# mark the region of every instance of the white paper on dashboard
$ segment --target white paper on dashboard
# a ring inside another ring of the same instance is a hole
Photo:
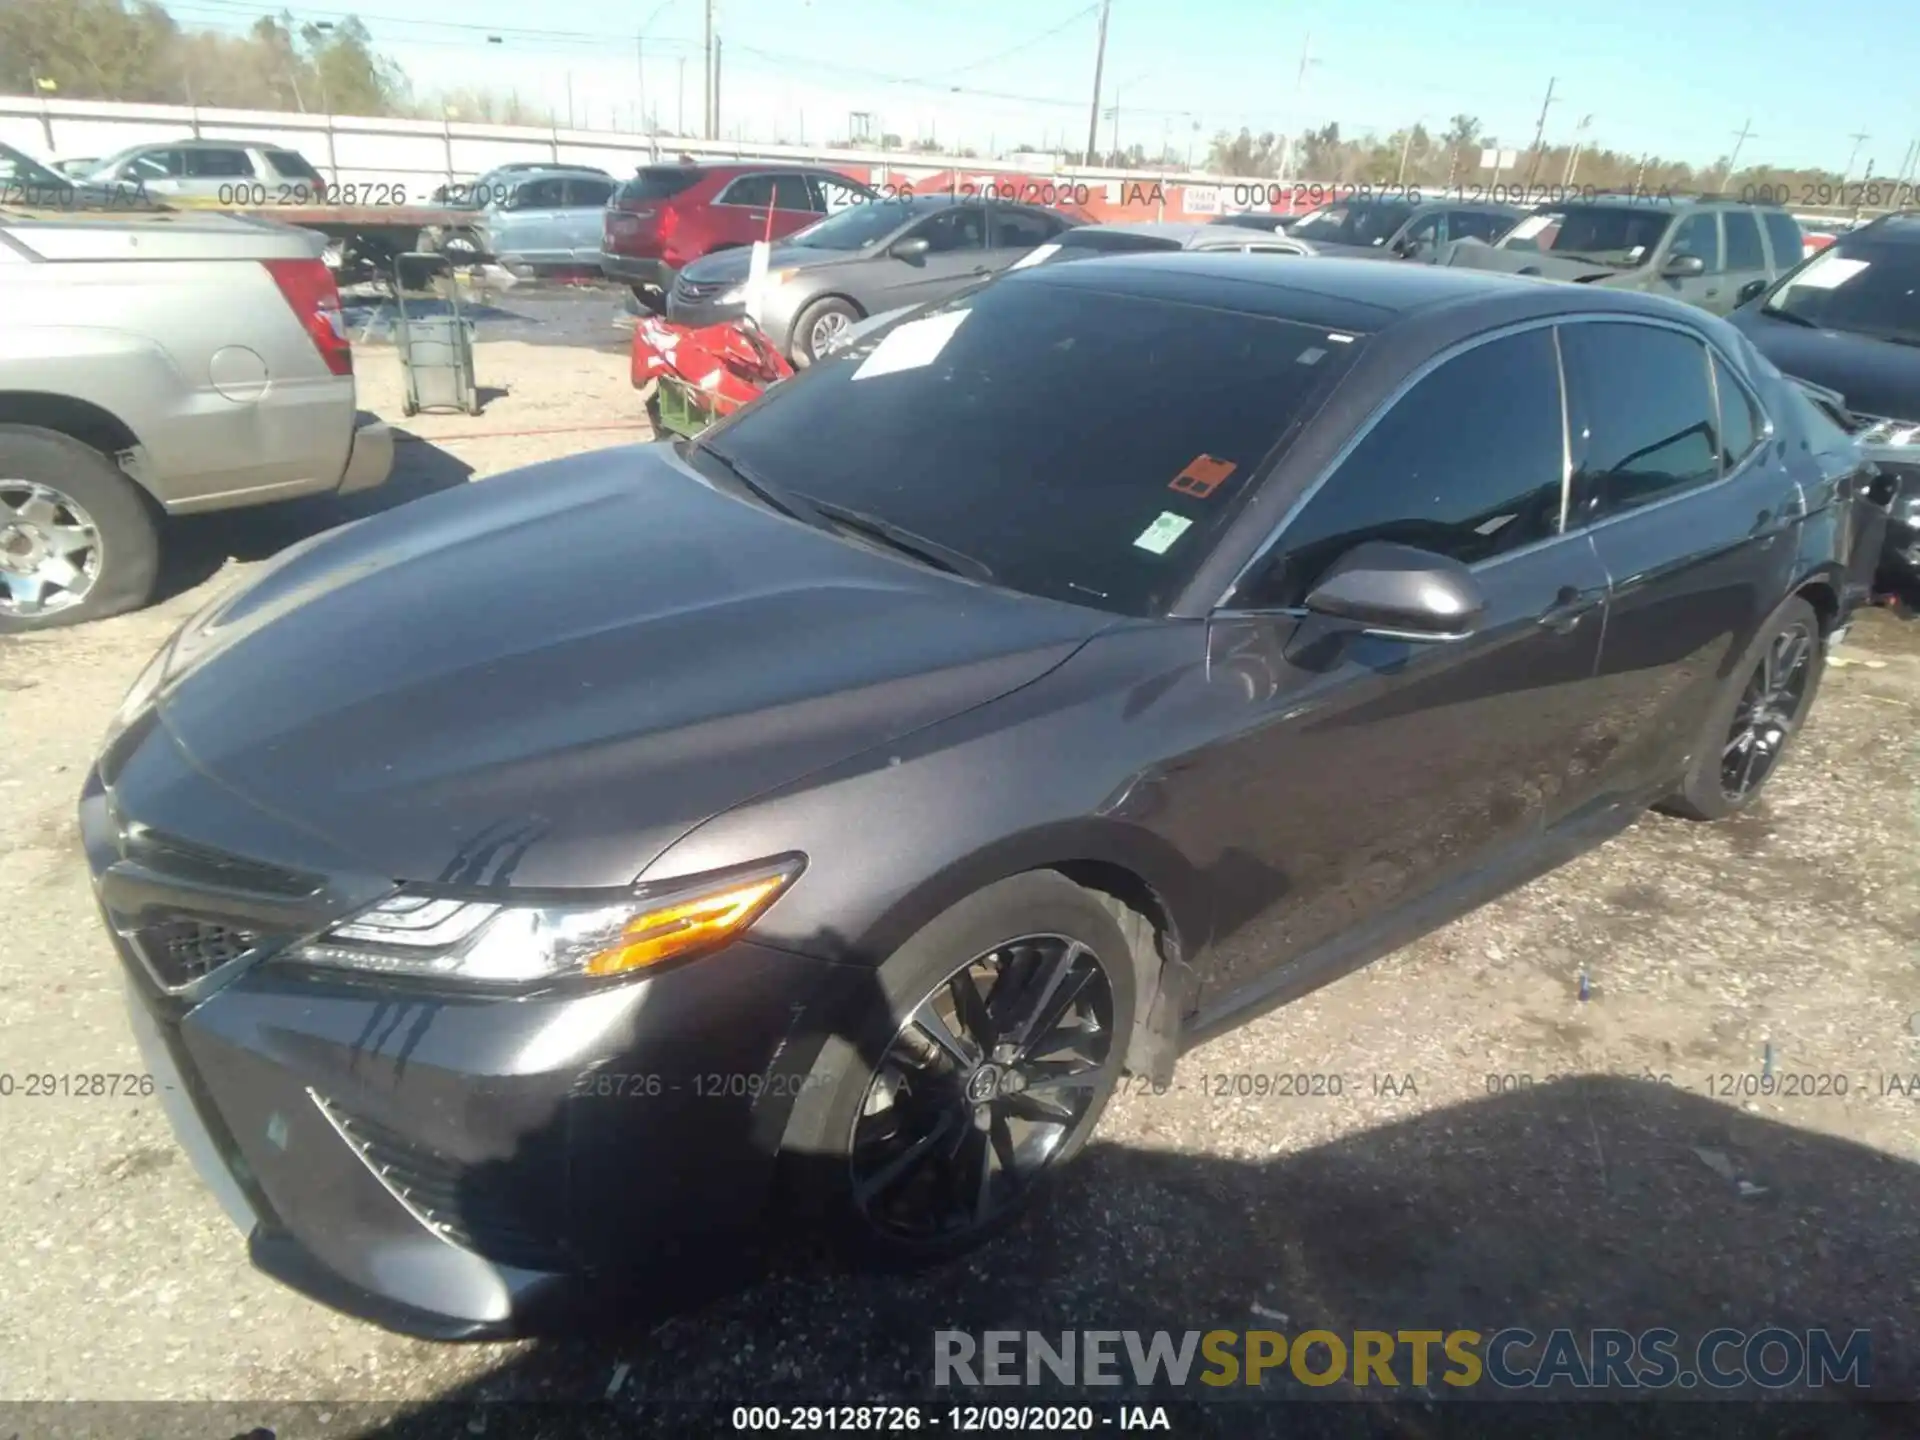
[[[1820,290],[1835,289],[1871,266],[1869,261],[1832,256],[1813,265],[1791,282],[1787,288],[1804,288]]]
[[[1021,258],[1010,268],[1015,270],[1039,264],[1060,250],[1062,245],[1056,243],[1048,243],[1040,246]]]
[[[923,367],[932,363],[939,356],[971,311],[961,310],[939,314],[894,327],[862,362],[851,378],[857,380]]]
[[[764,288],[769,267],[770,245],[765,241],[754,241],[751,246],[748,272],[745,288],[745,313],[757,325],[761,323]]]

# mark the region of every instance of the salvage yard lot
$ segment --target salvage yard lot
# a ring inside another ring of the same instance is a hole
[[[339,505],[303,505],[192,525],[179,590],[153,609],[92,626],[0,641],[0,1070],[14,1082],[0,1109],[9,1198],[0,1215],[0,1394],[9,1399],[224,1399],[264,1407],[270,1402],[530,1396],[633,1400],[928,1397],[934,1330],[1117,1328],[1620,1326],[1872,1329],[1875,1389],[1914,1394],[1920,1277],[1920,866],[1914,859],[1920,628],[1883,611],[1862,616],[1791,758],[1753,814],[1718,828],[1651,816],[1605,847],[1370,968],[1188,1055],[1169,1094],[1123,1093],[1051,1205],[970,1261],[913,1278],[847,1278],[802,1252],[698,1312],[571,1341],[447,1348],[403,1339],[336,1315],[254,1274],[239,1240],[174,1146],[157,1098],[28,1097],[25,1076],[137,1072],[112,952],[93,914],[73,805],[97,738],[145,659],[182,619],[278,547],[344,516]],[[408,430],[394,480],[352,513],[570,452],[646,438],[622,354],[500,341],[479,348],[486,414],[401,418],[399,369],[390,349],[361,350],[361,403]]]

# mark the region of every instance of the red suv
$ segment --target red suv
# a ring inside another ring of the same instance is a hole
[[[617,189],[605,213],[601,264],[604,275],[629,283],[640,300],[660,306],[678,271],[692,261],[717,250],[748,245],[757,240],[783,237],[849,205],[878,199],[877,191],[834,170],[808,166],[738,163],[645,166]]]

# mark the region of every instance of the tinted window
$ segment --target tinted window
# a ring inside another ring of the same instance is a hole
[[[853,205],[808,226],[790,238],[791,242],[816,248],[838,251],[855,251],[876,243],[890,235],[922,210],[915,201],[889,198],[870,203]]]
[[[1920,244],[1879,242],[1869,239],[1844,239],[1820,252],[1807,266],[1768,298],[1763,313],[1786,314],[1818,327],[1868,335],[1907,345],[1920,344]]]
[[[1313,405],[1365,342],[1329,343],[1325,329],[1226,309],[1089,290],[1071,283],[1071,268],[998,280],[968,297],[911,315],[862,337],[825,364],[815,364],[707,434],[712,445],[770,480],[819,500],[874,515],[989,564],[1002,584],[1055,599],[1130,614],[1163,613],[1244,502],[1250,481],[1292,422]],[[876,374],[883,345],[918,362]],[[939,332],[964,316],[941,344]]]
[[[910,232],[912,236],[928,239],[931,253],[938,253],[985,248],[985,212],[977,206],[956,206],[948,209],[920,223]]]
[[[1455,211],[1448,214],[1448,239],[1474,238],[1491,242],[1512,226],[1512,217],[1484,212],[1470,211]]]
[[[1760,439],[1763,421],[1749,393],[1718,356],[1711,356],[1719,405],[1723,468],[1731,469],[1747,456]]]
[[[1443,216],[1442,212],[1434,212],[1419,219],[1408,227],[1401,238],[1404,245],[1408,250],[1437,245]]]
[[[995,209],[990,212],[994,229],[992,242],[993,248],[1007,248],[1030,249],[1051,239],[1062,228],[1060,220],[1038,212],[1019,209]]]
[[[1762,210],[1759,215],[1772,248],[1774,268],[1784,270],[1798,263],[1803,257],[1804,242],[1801,228],[1791,215],[1779,210]]]
[[[1673,219],[1671,211],[1643,206],[1582,206],[1537,210],[1514,225],[1501,241],[1503,248],[1551,252],[1558,255],[1589,258],[1604,263],[1628,266],[1640,263],[1654,250]]]
[[[1758,220],[1753,212],[1742,210],[1727,210],[1723,215],[1727,268],[1731,270],[1763,270],[1766,265],[1765,255],[1762,247]]]
[[[1414,214],[1414,206],[1402,203],[1352,201],[1321,207],[1302,219],[1289,230],[1290,234],[1307,240],[1356,245],[1383,245]]]
[[[1582,511],[1589,517],[1637,508],[1718,478],[1719,468],[1716,415],[1705,345],[1678,332],[1631,324],[1589,323],[1561,327],[1561,342],[1568,375],[1577,494]]]
[[[811,209],[828,214],[835,214],[851,205],[872,199],[872,195],[842,177],[827,175],[808,176]]]
[[[186,172],[189,176],[199,178],[237,178],[252,177],[255,172],[250,159],[243,151],[235,149],[197,149],[185,151]]]
[[[184,174],[184,165],[181,150],[159,150],[145,152],[132,158],[123,168],[125,178],[151,179],[176,178]]]
[[[319,173],[297,152],[276,149],[265,152],[267,159],[277,173],[283,177],[291,179],[320,180]]]
[[[639,201],[664,199],[680,193],[689,188],[701,178],[702,170],[690,167],[649,166],[641,169],[631,178],[622,183],[617,192],[618,201]]]
[[[564,183],[560,177],[551,177],[527,182],[516,189],[513,195],[512,208],[522,210],[560,207],[563,201]]]
[[[571,207],[587,207],[600,208],[606,206],[614,190],[614,184],[609,180],[598,180],[575,177],[565,181],[565,204]]]
[[[1700,257],[1709,273],[1723,269],[1717,217],[1713,212],[1698,212],[1684,217],[1677,226],[1668,255],[1684,253]]]
[[[809,212],[813,209],[812,195],[805,176],[795,174],[781,174],[773,177],[773,205],[782,210]]]
[[[1556,534],[1560,517],[1564,464],[1561,398],[1551,332],[1541,329],[1490,342],[1448,361],[1408,392],[1374,425],[1282,533],[1275,554],[1253,587],[1252,604],[1296,607],[1330,566],[1355,545],[1375,539],[1417,546],[1470,564]]]
[[[728,186],[717,203],[742,206],[765,207],[772,205],[774,191],[774,177],[770,175],[753,175],[741,177]]]

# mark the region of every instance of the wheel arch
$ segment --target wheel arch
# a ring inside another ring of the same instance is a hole
[[[0,424],[24,425],[63,434],[101,452],[111,460],[122,452],[139,447],[140,441],[133,429],[112,412],[88,400],[57,393],[15,390],[0,391]]]

